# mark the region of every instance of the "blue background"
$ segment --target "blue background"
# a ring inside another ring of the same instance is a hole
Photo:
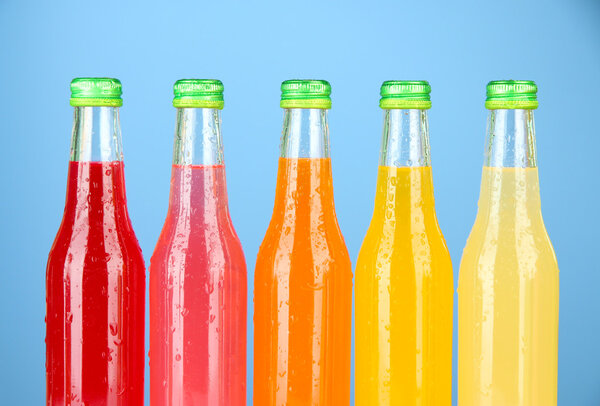
[[[561,268],[559,376],[559,405],[600,405],[600,267],[597,259],[599,218],[598,121],[600,85],[600,2],[585,1],[433,1],[305,2],[177,1],[154,3],[150,1],[40,2],[4,0],[0,2],[0,116],[3,135],[0,159],[1,194],[0,354],[0,403],[8,405],[38,405],[44,402],[44,279],[46,258],[62,216],[73,109],[68,105],[70,80],[77,76],[114,76],[124,84],[124,106],[121,113],[130,217],[148,261],[166,214],[175,113],[171,103],[173,82],[180,77],[219,78],[225,83],[224,138],[231,212],[247,256],[250,287],[256,253],[269,221],[273,203],[282,113],[278,105],[280,81],[291,78],[322,78],[331,81],[333,106],[329,116],[337,214],[354,262],[372,213],[383,114],[378,107],[379,84],[386,79],[428,79],[432,85],[431,142],[438,215],[454,261],[456,280],[461,252],[476,215],[485,133],[486,112],[483,105],[485,85],[491,79],[534,79],[538,83],[540,107],[536,114],[539,165],[544,218]],[[249,330],[248,396],[251,400],[252,334]],[[249,328],[252,311],[249,294]]]

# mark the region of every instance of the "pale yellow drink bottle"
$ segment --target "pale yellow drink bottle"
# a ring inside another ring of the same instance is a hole
[[[535,83],[531,81],[493,81],[488,84],[486,106],[489,110],[487,142],[477,217],[463,253],[459,275],[459,310],[458,405],[463,406],[555,406],[557,402],[557,361],[559,278],[556,258],[542,219],[535,145],[534,111],[538,106]]]
[[[449,406],[451,402],[452,326],[453,300],[453,277],[451,260],[436,218],[431,171],[427,111],[431,107],[429,83],[423,81],[389,81],[382,84],[380,105],[384,110],[384,129],[373,217],[359,254],[356,271],[356,347],[356,406],[363,406]]]

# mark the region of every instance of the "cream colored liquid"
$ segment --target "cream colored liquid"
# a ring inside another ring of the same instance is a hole
[[[537,168],[498,168],[484,167],[478,215],[463,253],[459,276],[459,344],[458,401],[460,406],[556,406],[559,283],[557,262],[541,216]]]

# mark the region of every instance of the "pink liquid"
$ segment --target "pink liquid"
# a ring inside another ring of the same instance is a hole
[[[174,166],[172,170],[170,201],[166,220],[151,260],[150,273],[150,378],[152,406],[191,406],[246,405],[246,267],[241,245],[232,225],[228,209],[224,166]]]
[[[66,205],[62,222],[49,255],[46,278],[46,382],[47,388],[46,405],[51,406],[126,406],[143,404],[144,364],[145,265],[127,213],[122,162],[73,162],[69,164]]]

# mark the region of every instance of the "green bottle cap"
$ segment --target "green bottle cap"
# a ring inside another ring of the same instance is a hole
[[[486,93],[487,97],[485,103],[485,107],[490,110],[499,109],[535,109],[538,107],[537,94],[537,87],[534,81],[524,80],[500,80],[488,82],[486,89]]]
[[[173,89],[174,91],[173,106],[177,108],[206,108],[223,109],[224,105],[223,93],[224,89],[223,83],[219,80],[213,79],[182,79],[176,81]]]
[[[121,97],[122,93],[122,87],[121,83],[118,79],[110,78],[76,78],[72,80],[70,87],[71,91],[70,106],[101,106],[118,107],[122,106],[123,102]]]
[[[430,95],[431,87],[427,81],[405,81],[392,80],[383,82],[381,86],[380,93],[381,97],[379,106],[383,109],[431,109],[431,104]]]
[[[331,109],[331,86],[326,80],[298,80],[285,80],[281,85],[281,99],[280,106],[283,108],[304,108],[327,109]]]

